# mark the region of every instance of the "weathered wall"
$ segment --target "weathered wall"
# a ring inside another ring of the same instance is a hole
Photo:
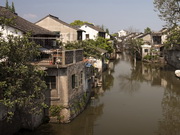
[[[21,125],[20,118],[17,112],[15,112],[15,118],[14,116],[12,120],[11,123],[7,122],[5,119],[6,112],[5,109],[6,111],[5,105],[4,107],[1,103],[0,105],[0,135],[11,135],[16,132],[21,128]]]
[[[152,43],[152,38],[150,34],[147,35],[142,38],[144,42]]]
[[[14,116],[11,121],[7,122],[5,118],[6,113],[6,109],[1,103],[0,108],[0,135],[11,135],[17,132],[21,129],[23,128],[26,129],[32,130],[37,127],[41,124],[42,124],[43,113],[39,115],[33,115],[28,113],[28,112],[26,109],[27,112],[22,112],[15,110],[14,115]]]
[[[78,31],[73,28],[65,24],[67,23],[63,22],[61,23],[55,20],[50,17],[47,17],[42,20],[36,23],[36,25],[40,26],[44,28],[54,32],[58,32],[59,31],[61,35],[60,40],[62,40],[64,42],[71,41],[69,42],[73,41],[77,41],[77,36],[78,36],[77,32]]]
[[[46,95],[47,100],[45,101],[49,102],[49,105],[53,105],[62,106],[63,108],[61,112],[61,116],[63,116],[63,120],[60,122],[69,123],[72,118],[71,108],[73,104],[73,108],[75,104],[75,103],[79,102],[80,98],[82,104],[80,108],[77,107],[75,108],[79,110],[75,112],[77,113],[73,113],[73,117],[74,117],[80,113],[80,110],[83,110],[85,105],[84,102],[83,96],[86,91],[85,90],[85,69],[84,62],[79,59],[80,55],[79,57],[80,54],[75,55],[77,56],[75,61],[80,61],[69,65],[66,67],[48,69],[48,76],[56,76],[56,89],[53,89],[49,91]],[[77,84],[75,88],[72,88],[72,76],[75,75],[76,77],[76,82]],[[49,98],[48,96],[49,93]]]
[[[166,59],[167,63],[178,69],[180,69],[180,51],[176,50],[171,50],[167,52],[166,55]]]

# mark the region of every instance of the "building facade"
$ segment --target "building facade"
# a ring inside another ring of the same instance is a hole
[[[82,40],[86,40],[91,39],[95,40],[96,39],[99,37],[107,38],[106,37],[106,32],[105,32],[101,29],[97,27],[92,24],[89,24],[87,23],[85,24],[79,28],[84,31],[83,33]]]
[[[74,27],[67,23],[61,20],[57,17],[52,15],[47,15],[47,16],[43,18],[37,22],[35,24],[42,27],[55,33],[60,35],[59,40],[63,42],[64,43],[71,42],[75,41],[82,40],[82,33],[83,31],[75,27]]]

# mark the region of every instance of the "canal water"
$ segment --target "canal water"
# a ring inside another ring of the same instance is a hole
[[[139,62],[135,63],[132,61],[130,56],[124,53],[118,55],[116,60],[110,63],[110,69],[103,74],[103,84],[102,88],[95,89],[96,93],[95,97],[91,101],[84,112],[82,113],[74,120],[69,124],[46,124],[42,126],[33,132],[23,132],[19,134],[34,135],[179,135],[180,133],[180,80],[174,76],[174,69],[170,67],[157,64],[150,64]]]

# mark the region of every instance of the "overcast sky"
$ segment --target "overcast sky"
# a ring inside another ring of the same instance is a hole
[[[114,33],[122,29],[127,29],[131,27],[137,29],[141,32],[143,32],[145,28],[150,27],[154,31],[158,31],[162,28],[165,23],[158,18],[157,12],[154,11],[153,0],[9,0],[9,5],[11,5],[12,1],[14,2],[15,8],[18,15],[34,23],[49,14],[59,17],[60,20],[70,23],[76,20],[87,21],[96,25],[103,25],[108,28],[111,33]],[[0,3],[1,6],[5,6],[6,0],[1,0]]]

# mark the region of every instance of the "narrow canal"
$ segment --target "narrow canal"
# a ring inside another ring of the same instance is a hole
[[[47,124],[40,127],[39,129],[32,133],[23,133],[21,134],[34,135],[179,135],[180,133],[180,80],[174,76],[174,69],[167,66],[162,66],[137,62],[136,64],[132,62],[130,56],[123,54],[119,54],[117,60],[110,63],[110,69],[104,73],[103,78],[103,87],[96,90],[97,94],[85,111],[69,124]]]

